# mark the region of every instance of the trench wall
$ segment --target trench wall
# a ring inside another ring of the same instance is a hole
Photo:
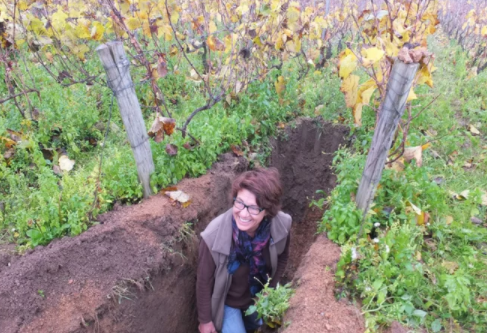
[[[185,179],[176,186],[193,197],[191,205],[184,209],[171,203],[165,196],[158,194],[134,206],[119,207],[99,217],[99,224],[77,237],[57,240],[45,247],[38,247],[22,257],[9,253],[0,253],[0,329],[1,333],[40,332],[168,332],[196,332],[197,324],[195,294],[196,266],[198,235],[213,218],[230,207],[229,193],[231,182],[235,175],[247,169],[248,163],[245,159],[225,153],[206,175],[195,179]],[[344,140],[346,129],[310,119],[300,119],[292,126],[288,127],[280,137],[272,142],[273,150],[269,163],[280,170],[284,187],[283,210],[291,214],[294,220],[291,241],[291,256],[285,279],[291,279],[303,255],[312,244],[319,216],[308,208],[308,202],[317,189],[330,190],[334,185],[334,177],[330,169],[333,153]]]

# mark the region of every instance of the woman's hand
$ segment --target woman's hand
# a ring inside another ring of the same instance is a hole
[[[213,322],[208,322],[210,323],[204,323],[206,324],[200,323],[198,328],[200,333],[217,333],[217,332],[214,326]]]

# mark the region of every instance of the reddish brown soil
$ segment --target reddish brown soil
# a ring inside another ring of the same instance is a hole
[[[192,196],[192,205],[184,209],[173,205],[165,196],[157,195],[136,205],[121,207],[99,217],[100,223],[79,236],[53,241],[48,247],[40,247],[21,257],[14,256],[8,246],[0,255],[0,328],[1,333],[22,332],[156,332],[196,332],[195,295],[195,279],[197,236],[183,237],[182,228],[186,222],[191,222],[196,236],[202,231],[210,220],[228,208],[230,203],[228,194],[233,177],[247,168],[247,161],[227,154],[205,175],[199,178],[183,180],[177,187]],[[275,148],[270,164],[280,169],[285,189],[283,210],[292,214],[294,222],[292,233],[291,255],[286,278],[290,280],[315,237],[316,222],[320,215],[308,210],[308,199],[319,189],[330,190],[335,182],[330,169],[332,154],[344,140],[345,129],[304,119],[298,121],[297,127],[287,129],[283,138],[274,142]]]
[[[334,152],[343,144],[348,131],[345,127],[324,123],[316,119],[304,118],[298,118],[295,123],[288,126],[278,139],[271,142],[272,150],[270,165],[276,167],[280,172],[284,189],[283,210],[293,216],[293,227],[291,233],[290,258],[282,282],[288,282],[292,279],[303,257],[309,249],[316,237],[317,225],[323,213],[315,208],[309,208],[310,199],[323,196],[316,194],[317,189],[325,191],[325,196],[334,188],[336,179],[331,167]]]
[[[290,307],[283,321],[290,324],[281,332],[290,333],[328,332],[339,333],[361,333],[365,332],[364,320],[358,308],[346,300],[337,301],[334,294],[334,272],[340,256],[340,248],[321,234],[313,244],[305,257],[294,278],[297,285],[296,294],[291,298]]]

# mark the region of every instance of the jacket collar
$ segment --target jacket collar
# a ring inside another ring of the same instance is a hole
[[[217,231],[217,235],[214,243],[213,241],[212,251],[218,252],[228,256],[230,253],[232,241],[232,207],[223,214],[221,223],[220,223]],[[271,220],[271,228],[270,226],[271,240],[270,238],[271,245],[280,241],[287,237],[288,232],[282,223],[280,219],[279,212],[278,215]]]

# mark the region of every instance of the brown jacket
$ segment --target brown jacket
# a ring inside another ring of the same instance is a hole
[[[211,303],[213,324],[218,331],[222,330],[224,307],[226,297],[231,284],[232,277],[228,272],[227,265],[232,243],[232,207],[230,209],[213,220],[201,234],[202,238],[210,250],[216,266],[215,275],[215,281],[212,296]],[[271,236],[269,249],[271,261],[272,272],[271,279],[275,274],[277,269],[278,257],[285,249],[287,237],[290,231],[292,220],[291,216],[280,211],[278,215],[271,220]]]

